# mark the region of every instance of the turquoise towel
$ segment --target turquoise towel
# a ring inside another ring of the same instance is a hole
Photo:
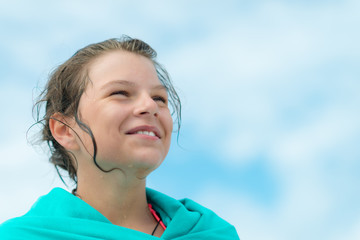
[[[54,188],[51,192],[44,196],[40,197],[30,210],[30,211],[23,216],[9,220],[0,225],[0,239],[4,240],[11,239],[69,239],[73,240],[118,239],[132,239],[136,240],[145,239],[160,239],[148,234],[119,226],[113,224],[99,212],[85,202],[66,191],[60,188]],[[154,190],[147,188],[147,195],[148,201],[159,214],[167,227],[161,239],[192,240],[212,239],[231,240],[239,239],[234,227],[219,217],[210,210],[188,199],[184,199],[179,201]]]

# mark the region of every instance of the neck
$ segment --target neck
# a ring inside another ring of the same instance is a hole
[[[78,184],[77,193],[80,197],[83,200],[96,209],[102,214],[111,222],[117,225],[151,234],[156,222],[149,210],[146,195],[146,180],[133,177],[126,177],[121,171],[117,170],[106,173],[98,169],[92,171],[78,172]]]

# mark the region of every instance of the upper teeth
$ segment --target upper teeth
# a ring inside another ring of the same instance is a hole
[[[151,136],[156,136],[154,132],[148,131],[137,131],[136,134],[143,134]]]

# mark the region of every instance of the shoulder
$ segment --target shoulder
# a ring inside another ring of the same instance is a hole
[[[22,216],[24,217],[19,217],[7,220],[1,224],[0,225],[0,239],[4,240],[13,239],[23,239],[22,237],[22,233],[26,227],[26,224],[22,221],[25,220],[26,222],[26,217]]]
[[[42,229],[48,222],[46,217],[49,215],[54,215],[55,209],[50,205],[59,205],[55,203],[61,199],[61,195],[64,195],[66,191],[59,188],[52,189],[48,194],[39,197],[36,202],[32,205],[28,212],[23,215],[18,217],[12,218],[0,224],[0,239],[32,239],[33,235],[38,229]]]

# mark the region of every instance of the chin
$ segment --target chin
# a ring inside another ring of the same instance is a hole
[[[163,161],[165,157],[163,152],[158,151],[135,151],[137,152],[132,152],[126,155],[127,156],[122,155],[121,157],[117,156],[108,156],[97,161],[103,169],[107,169],[118,168],[130,173],[131,172],[137,176],[144,178],[150,173],[160,166]]]
[[[137,169],[137,170],[135,174],[136,178],[140,179],[143,180],[141,179],[146,179],[146,177],[154,171],[158,166],[151,168],[143,168]]]
[[[143,159],[138,159],[132,162],[130,166],[134,170],[135,174],[134,175],[139,179],[145,179],[149,174],[155,170],[162,164],[163,160],[164,159],[157,159],[141,158]]]
[[[138,158],[131,163],[134,167],[137,166],[140,168],[153,169],[153,170],[160,166],[163,161],[163,158],[153,158],[148,157],[144,158]]]
[[[133,159],[132,161],[140,164],[142,163],[152,165],[159,165],[164,160],[165,156],[163,153],[156,151],[138,151],[131,157],[129,157],[129,159]]]

